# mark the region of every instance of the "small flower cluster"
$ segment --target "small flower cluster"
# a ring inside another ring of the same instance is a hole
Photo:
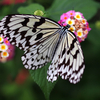
[[[79,41],[80,42],[85,41],[83,40],[87,37],[88,33],[91,29],[89,26],[89,24],[85,18],[84,18],[83,14],[79,12],[74,12],[76,11],[73,10],[69,11],[61,15],[60,20],[57,22],[62,26],[66,26],[68,23],[70,26],[70,28],[68,30],[72,31],[77,37]]]
[[[0,36],[0,62],[4,62],[13,58],[14,54],[14,46],[10,44],[10,42],[6,39],[8,38],[4,38],[1,34]]]

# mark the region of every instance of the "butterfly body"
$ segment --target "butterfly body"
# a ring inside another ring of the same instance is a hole
[[[47,72],[47,78],[48,80],[53,82],[53,81],[57,80],[58,76],[61,76],[62,79],[70,79],[68,80],[72,83],[78,83],[83,73],[85,67],[84,63],[84,59],[80,44],[79,43],[76,37],[73,33],[68,30],[69,26],[64,27],[60,26],[57,22],[53,21],[53,20],[38,16],[32,15],[7,15],[9,16],[5,16],[0,22],[0,34],[3,34],[5,38],[6,37],[7,37],[11,44],[12,44],[18,47],[22,50],[25,51],[23,56],[21,57],[23,64],[25,68],[34,70],[38,68],[40,68],[47,64],[47,63],[51,61],[51,64]]]

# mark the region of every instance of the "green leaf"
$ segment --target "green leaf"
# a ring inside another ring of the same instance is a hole
[[[33,79],[39,86],[43,92],[45,96],[46,99],[49,100],[50,93],[55,85],[57,83],[55,82],[51,83],[53,82],[48,82],[47,78],[46,80],[48,66],[51,64],[49,62],[47,65],[39,69],[35,70],[29,70],[31,75]]]
[[[51,7],[47,10],[48,16],[49,17],[52,19],[56,20],[57,22],[59,20],[61,15],[64,13],[65,13],[70,10],[73,10],[78,11],[82,13],[83,13],[84,17],[88,20],[92,18],[96,13],[99,6],[99,4],[94,1],[90,0],[83,0],[85,1],[79,0],[61,0],[63,1],[59,0],[55,0]]]
[[[7,96],[17,95],[15,94],[19,92],[18,86],[14,83],[12,83],[8,84],[10,83],[6,83],[2,86],[4,87],[1,87],[1,89],[2,93],[3,93]]]
[[[91,28],[91,30],[88,35],[87,39],[92,43],[96,45],[100,45],[100,29],[97,28],[95,24],[91,24],[89,25]]]
[[[88,63],[90,62],[91,63],[91,61],[92,61],[92,63],[95,63],[93,62],[99,54],[100,53],[100,29],[97,29],[95,24],[89,24],[90,27],[91,29],[91,30],[88,35],[84,42],[82,43],[83,44],[82,47],[83,47],[83,53],[84,53],[85,60]],[[91,66],[93,66],[93,64]],[[95,64],[94,66],[96,66]],[[94,60],[93,59],[94,59]],[[92,60],[93,60],[93,61]]]
[[[21,95],[19,95],[18,100],[36,100],[37,99],[35,95],[35,93],[32,93],[34,92],[29,89],[31,88],[26,88],[26,86],[23,90],[22,88],[20,92],[21,92]]]
[[[5,16],[0,16],[0,20],[3,20],[1,19]]]
[[[32,4],[28,6],[24,7],[20,7],[18,10],[19,13],[22,14],[35,14],[33,13],[37,10],[40,10],[44,12],[45,11],[43,6],[42,6],[38,4],[34,3],[35,4]]]

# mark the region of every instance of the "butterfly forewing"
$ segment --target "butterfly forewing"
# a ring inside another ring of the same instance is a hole
[[[54,33],[60,28],[59,24],[55,23],[52,21],[49,22],[49,20],[42,17],[30,15],[9,15],[5,17],[1,20],[0,29],[5,31],[1,32],[3,33],[4,37],[8,37],[8,39],[11,43],[15,45],[21,49],[25,51],[28,49],[29,49],[30,45],[34,45],[34,43],[38,41],[38,40],[43,38]],[[49,28],[53,28],[52,30]],[[46,30],[45,28],[46,26]]]
[[[80,79],[84,69],[84,59],[82,51],[79,43],[75,35],[66,29],[62,27],[57,23],[54,21],[43,17],[32,15],[7,15],[9,16],[5,16],[0,22],[0,34],[3,34],[5,38],[6,36],[12,45],[13,44],[14,45],[25,51],[22,57],[21,57],[23,64],[25,67],[25,68],[34,70],[35,69],[43,67],[46,64],[51,61],[51,64],[47,72],[48,76],[47,77],[48,80],[53,82],[53,81],[57,80],[57,79],[59,75],[63,78],[61,79],[68,79],[69,77],[69,81],[72,83],[77,83]]]

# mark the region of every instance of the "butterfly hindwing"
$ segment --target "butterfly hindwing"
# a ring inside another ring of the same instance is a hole
[[[83,73],[85,67],[84,62],[84,60],[81,48],[79,43],[75,36],[70,32],[68,30],[66,35],[65,33],[61,40],[57,49],[55,55],[49,68],[47,73],[48,73],[47,79],[50,81],[52,81],[52,82],[56,80],[58,76],[59,75],[60,75],[62,79],[68,79],[68,77],[70,82],[75,84],[76,83],[79,81],[80,81],[80,79]]]
[[[34,46],[30,48],[29,47],[29,51],[25,53],[22,57],[22,60],[25,67],[29,69],[34,69],[32,70],[39,68],[40,68],[46,64],[46,63],[51,61],[53,56],[54,52],[55,49],[59,38],[59,34],[56,34],[52,36],[47,38],[45,41],[41,40],[37,42],[39,43],[34,44]]]

